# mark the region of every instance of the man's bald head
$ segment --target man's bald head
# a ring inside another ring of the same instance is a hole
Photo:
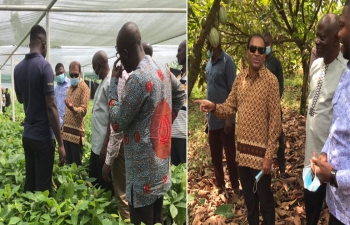
[[[92,65],[93,69],[100,79],[104,79],[108,74],[110,70],[109,68],[108,61],[108,57],[106,53],[104,51],[100,50],[94,54],[92,61]]]
[[[145,53],[141,45],[141,35],[138,26],[133,22],[127,22],[127,23],[123,25],[118,34],[116,42],[117,48],[118,54],[119,52],[121,62],[123,65],[125,70],[129,73],[136,69],[140,61],[144,58],[145,54]]]
[[[78,69],[80,75],[81,71],[81,64],[79,62],[75,61],[74,61],[72,62],[71,62],[69,66],[69,70],[73,69],[75,67],[77,69]]]
[[[318,57],[320,57],[324,58],[324,62],[327,64],[331,63],[338,56],[339,52],[339,41],[338,32],[340,28],[339,20],[339,16],[335,14],[331,13],[324,15],[319,22],[317,26],[316,39],[316,53]]]
[[[93,57],[92,62],[93,64],[96,63],[108,62],[108,57],[107,55],[104,51],[100,50],[96,52]]]
[[[332,35],[337,33],[338,32],[340,28],[339,21],[339,16],[335,14],[331,13],[327,13],[329,14],[324,15],[319,22],[319,24],[326,26],[328,31],[331,32]]]
[[[178,50],[176,57],[180,66],[181,65],[184,67],[185,73],[187,68],[186,63],[187,63],[186,60],[186,53],[187,41],[186,40],[182,41],[179,45]]]
[[[142,46],[146,55],[148,55],[152,57],[153,55],[153,48],[151,44],[146,42],[142,42]]]

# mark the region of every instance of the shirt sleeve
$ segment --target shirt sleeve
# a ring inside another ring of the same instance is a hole
[[[168,68],[168,72],[171,73],[172,92],[172,118],[173,116],[172,120],[174,121],[177,115],[177,114],[183,105],[186,94],[186,92],[181,83],[170,71]]]
[[[86,115],[89,102],[90,96],[90,90],[85,83],[86,82],[81,81],[80,85],[82,85],[82,92],[80,97],[81,101],[80,100],[80,105],[76,107],[73,107],[74,114],[81,116],[79,117],[84,117]]]
[[[54,74],[50,64],[47,63],[43,68],[42,78],[43,92],[45,96],[54,95]]]
[[[107,153],[105,163],[110,166],[111,166],[114,160],[118,156],[121,144],[122,144],[123,138],[123,133],[115,133],[113,130],[112,125],[111,127],[111,131],[107,148]]]
[[[16,96],[21,96],[22,97],[21,93],[18,87],[17,80],[16,82],[17,78],[16,80],[17,74],[16,76],[17,72],[16,68],[15,66],[14,73],[14,84]]]
[[[118,95],[117,91],[118,83],[118,78],[111,77],[111,80],[109,94],[109,104],[110,122],[112,125],[114,131],[119,133],[125,130],[128,126],[136,117],[139,113],[142,107],[144,102],[148,99],[150,95],[147,91],[146,86],[141,84],[137,76],[138,75],[131,75],[124,87],[124,91],[125,97],[120,101],[118,101]]]
[[[342,191],[345,195],[349,195],[350,193],[350,169],[346,169],[344,170],[338,170],[336,174],[336,179],[338,187],[338,190]]]
[[[280,99],[281,97],[282,99],[282,97],[284,90],[284,84],[283,71],[282,66],[280,61],[278,59],[277,68],[277,75],[279,86]]]
[[[233,84],[233,87],[228,97],[225,102],[221,104],[218,104],[217,103],[215,112],[213,112],[214,116],[218,118],[219,119],[226,119],[232,116],[236,113],[237,109],[237,97],[238,85],[239,87],[241,80],[240,82],[239,75],[237,79],[236,78]]]
[[[278,138],[281,132],[282,127],[281,118],[281,110],[279,94],[278,85],[277,79],[272,79],[268,95],[268,105],[267,103],[268,111],[268,118],[269,116],[268,125],[268,139],[266,151],[265,158],[270,159],[272,160],[274,155],[276,154],[278,147]]]

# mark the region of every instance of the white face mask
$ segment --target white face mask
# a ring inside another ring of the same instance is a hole
[[[314,179],[312,179],[312,170],[310,165],[303,168],[303,174],[304,188],[305,188],[312,192],[316,192],[319,187],[321,184],[319,180],[316,175],[316,170],[315,173]]]

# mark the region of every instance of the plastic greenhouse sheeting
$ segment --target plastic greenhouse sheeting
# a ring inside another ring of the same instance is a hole
[[[46,29],[46,15],[45,8],[51,6],[49,15],[50,23],[50,62],[53,68],[59,62],[63,63],[67,70],[69,63],[74,60],[79,61],[84,68],[85,73],[92,72],[91,61],[93,55],[97,50],[104,49],[110,58],[110,67],[115,59],[115,53],[116,37],[121,26],[130,20],[137,24],[141,32],[142,40],[154,44],[154,58],[165,63],[169,63],[176,60],[177,48],[181,41],[186,39],[186,25],[187,17],[185,0],[152,0],[99,0],[95,1],[71,0],[0,0],[0,63],[1,73],[6,76],[11,74],[11,61],[9,57],[16,47],[20,45],[13,56],[13,61],[16,65],[28,51],[29,37],[25,38],[31,27],[38,22]],[[22,38],[26,39],[21,43]]]

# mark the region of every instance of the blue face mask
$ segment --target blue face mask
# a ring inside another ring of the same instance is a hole
[[[65,75],[63,74],[59,74],[61,75],[56,76],[57,80],[57,83],[61,83],[62,84],[63,83],[65,79]]]
[[[321,184],[319,180],[316,175],[316,173],[314,179],[312,179],[312,173],[311,166],[305,166],[307,167],[303,168],[303,175],[302,173],[304,184],[304,188],[305,188],[312,192],[316,192],[319,187]]]
[[[267,46],[266,49],[266,55],[269,55],[271,52],[271,46]]]
[[[210,58],[212,58],[213,52],[208,50],[207,52],[207,56]]]
[[[71,85],[73,86],[77,86],[79,83],[79,77],[77,78],[71,78]]]

